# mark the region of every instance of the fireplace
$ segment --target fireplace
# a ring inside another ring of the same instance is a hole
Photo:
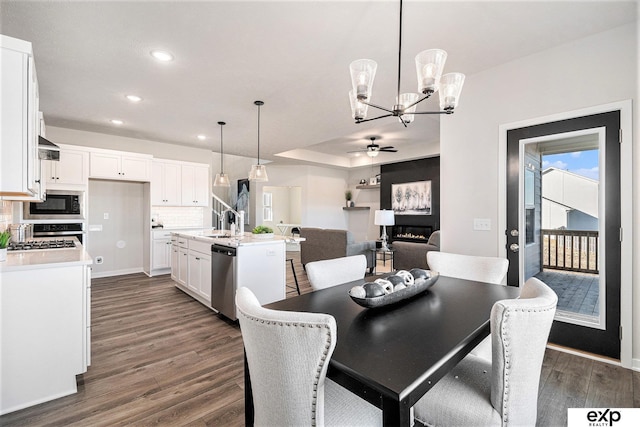
[[[392,227],[391,237],[391,241],[425,242],[425,244],[433,231],[431,226],[402,225],[396,225]]]

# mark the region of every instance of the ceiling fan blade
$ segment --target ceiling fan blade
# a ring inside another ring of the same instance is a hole
[[[396,147],[391,146],[388,146],[384,147],[380,147],[380,150],[394,149]]]
[[[398,150],[396,149],[380,149],[380,151],[389,152],[398,152]]]

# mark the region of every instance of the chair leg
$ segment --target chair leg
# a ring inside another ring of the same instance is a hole
[[[299,296],[301,294],[300,291],[298,282],[292,258],[290,258],[286,260],[289,261],[291,266],[294,279],[296,285],[296,289]]]

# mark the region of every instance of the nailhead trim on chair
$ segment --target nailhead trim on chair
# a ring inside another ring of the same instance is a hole
[[[326,330],[325,349],[320,360],[317,365],[316,374],[313,386],[312,408],[311,421],[312,426],[316,425],[317,392],[320,375],[324,365],[326,363],[331,341],[331,331],[328,325],[291,322],[268,321],[248,315],[241,310],[237,312],[246,318],[252,321],[257,321],[264,324],[271,324],[279,326],[294,327],[324,328]]]
[[[508,413],[506,409],[508,407],[509,395],[509,381],[510,363],[509,340],[506,336],[505,332],[506,326],[510,312],[544,312],[556,309],[554,304],[547,308],[534,308],[530,309],[522,308],[507,308],[503,314],[502,331],[502,341],[504,346],[505,362],[505,369],[503,373],[504,380],[503,395],[503,413],[502,415],[503,425],[508,425]]]

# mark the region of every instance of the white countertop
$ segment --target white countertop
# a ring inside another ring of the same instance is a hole
[[[34,269],[64,267],[78,265],[89,265],[93,263],[92,257],[88,254],[83,246],[80,245],[75,248],[62,248],[43,250],[17,251],[8,251],[6,261],[0,263],[0,273],[5,272]],[[45,240],[44,238],[38,240]]]
[[[242,236],[228,237],[214,237],[210,236],[215,234],[220,232],[220,230],[204,229],[205,230],[191,231],[173,231],[172,234],[192,239],[209,243],[232,247],[255,245],[280,244],[284,244],[286,242],[301,241],[305,239],[287,237],[276,235],[267,239],[256,238],[252,233],[246,232]]]

